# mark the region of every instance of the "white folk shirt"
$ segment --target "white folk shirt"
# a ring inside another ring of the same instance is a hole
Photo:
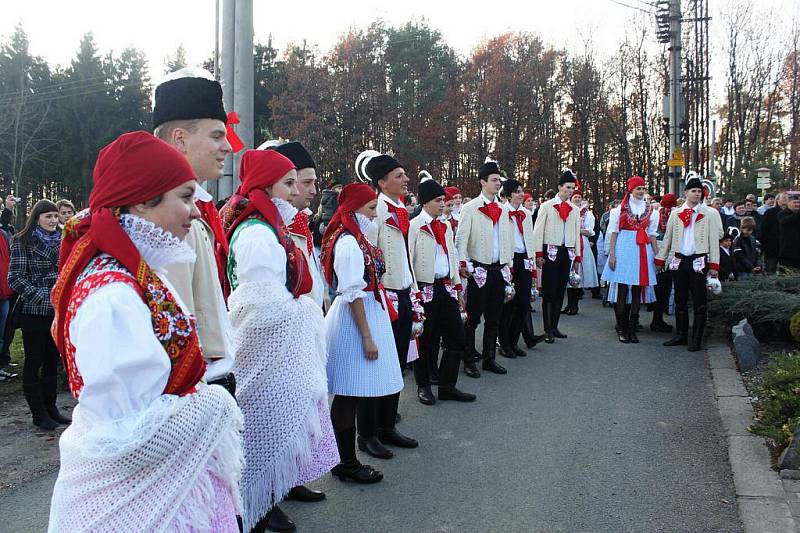
[[[500,225],[499,221],[493,225],[492,257],[492,264],[500,262]],[[501,216],[503,216],[502,207],[496,197],[488,198],[481,192],[481,198],[485,205],[492,203],[497,203],[497,207],[501,209]]]
[[[514,253],[527,253],[523,234],[519,229],[515,217],[511,217],[511,223],[512,229],[514,236]],[[520,206],[521,207],[515,209],[509,203],[509,213],[520,211],[524,213],[527,217],[523,220],[523,224],[529,223],[529,218],[527,210]],[[530,253],[531,257],[534,254]]]
[[[609,223],[607,229],[608,234],[620,232],[619,223],[620,225],[621,206],[611,209],[609,216]],[[630,195],[629,200],[629,206],[632,214],[637,216],[643,214],[648,204],[645,200],[638,200]],[[656,236],[658,232],[659,215],[658,210],[653,209],[651,213],[646,233],[650,236]]]
[[[450,269],[448,256],[443,247],[437,241],[435,247],[434,274],[435,279],[440,279],[450,277]],[[424,225],[429,225],[433,219],[423,208],[419,215]],[[441,223],[446,224],[446,221]]]
[[[699,210],[699,204],[692,209],[691,222],[688,227],[684,227],[681,246],[681,254],[685,256],[690,256],[695,254],[695,236],[694,231],[695,227],[695,223],[697,219]]]
[[[402,254],[403,286],[404,290],[409,288],[413,283],[413,278],[410,267],[409,262],[408,254]],[[401,203],[395,202],[383,193],[380,193],[378,197],[378,201],[384,201],[393,206],[398,208],[405,209],[405,206]],[[399,226],[399,221],[397,217],[394,213],[390,213],[390,215]]]

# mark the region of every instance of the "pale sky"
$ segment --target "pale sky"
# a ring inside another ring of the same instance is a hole
[[[647,37],[654,50],[662,50],[655,41],[653,16],[620,4],[649,8],[646,0],[460,0],[407,0],[388,3],[360,0],[294,1],[254,0],[255,42],[265,42],[271,32],[274,45],[282,50],[288,42],[300,43],[304,37],[325,54],[350,27],[365,28],[379,16],[392,26],[423,16],[463,58],[482,40],[510,30],[528,31],[541,35],[546,43],[581,52],[588,43],[600,58],[611,55],[635,17],[643,17],[648,27]],[[116,0],[0,0],[0,39],[6,39],[20,21],[31,40],[31,51],[46,58],[51,65],[66,65],[75,56],[82,34],[91,31],[101,52],[119,52],[130,45],[143,50],[150,61],[150,73],[154,83],[163,75],[165,58],[183,44],[190,64],[197,65],[212,54],[214,47],[214,0],[137,0],[133,2]],[[759,8],[770,7],[780,14],[774,26],[788,26],[798,13],[799,0],[752,0]],[[716,37],[722,37],[719,10],[730,0],[710,0],[712,23],[712,51]]]

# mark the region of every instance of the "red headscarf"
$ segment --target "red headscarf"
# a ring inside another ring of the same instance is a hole
[[[456,195],[460,195],[462,194],[459,188],[458,188],[454,186],[447,186],[449,187],[445,187],[446,200],[447,199],[451,198]]]
[[[277,230],[279,215],[276,207],[264,189],[276,183],[291,170],[296,168],[290,160],[275,150],[247,150],[242,157],[240,165],[240,173],[241,185],[223,208],[223,211],[230,205],[243,203],[243,198],[250,201],[240,210],[236,210],[234,220],[223,220],[224,228],[229,241],[237,226],[243,221],[249,218],[255,213],[259,213]]]
[[[62,354],[66,353],[64,328],[67,308],[77,277],[98,253],[104,252],[114,257],[141,283],[141,272],[147,268],[136,247],[119,224],[117,208],[131,206],[148,201],[188,181],[197,179],[187,159],[171,146],[147,132],[138,131],[124,134],[101,150],[98,156],[93,174],[94,185],[89,200],[89,210],[71,219],[64,231],[59,258],[60,274],[52,292],[52,301],[56,314],[54,324],[54,338]]]
[[[338,230],[342,227],[358,239],[362,234],[359,226],[355,218],[354,212],[376,198],[378,193],[366,183],[351,183],[344,186],[338,197],[339,204],[322,237],[323,272],[329,285],[333,282],[333,247],[335,243],[333,236],[340,234]]]
[[[266,221],[275,231],[279,242],[287,253],[287,287],[296,298],[311,291],[313,286],[313,281],[305,257],[297,248],[290,236],[287,228],[272,200],[264,189],[276,183],[296,166],[290,160],[275,150],[247,150],[242,157],[240,165],[240,178],[243,182],[221,210],[224,229],[229,242],[239,224],[250,218],[256,218]],[[223,289],[227,297],[230,291],[227,284]]]
[[[627,189],[622,201],[622,205],[626,205],[629,201],[630,193],[638,187],[647,185],[643,177],[637,176],[633,176],[627,180]]]
[[[677,204],[677,200],[676,196],[672,193],[668,193],[662,196],[660,203],[661,207],[669,209],[674,208]]]

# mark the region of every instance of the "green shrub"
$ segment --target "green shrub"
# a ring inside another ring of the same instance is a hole
[[[777,448],[783,449],[790,441],[800,419],[800,352],[795,352],[772,354],[770,363],[764,373],[761,382],[754,387],[754,391],[757,397],[756,408],[758,419],[749,429],[752,433],[766,437],[772,440]]]
[[[800,275],[794,273],[790,274],[751,278],[750,280],[724,283],[722,293],[711,298],[709,302],[709,310],[714,321],[730,325],[746,318],[756,330],[789,338],[790,319],[800,311]]]

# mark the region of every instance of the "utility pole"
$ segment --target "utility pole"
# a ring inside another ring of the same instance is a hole
[[[234,127],[238,135],[247,148],[253,146],[254,69],[253,58],[253,0],[223,0],[222,19],[222,38],[221,81],[223,89],[223,101],[226,112],[234,111],[239,115],[240,123]],[[239,182],[238,172],[241,153],[226,159],[223,170],[223,178],[220,180],[217,199],[228,198],[238,186]]]
[[[680,0],[659,0],[656,5],[657,36],[659,41],[669,45],[669,76],[668,93],[665,103],[664,115],[668,119],[669,157],[667,163],[669,169],[668,176],[668,191],[672,193],[680,192],[679,183],[685,163],[681,141],[681,128],[685,115],[685,107],[682,86],[681,52],[682,48],[681,13]]]

